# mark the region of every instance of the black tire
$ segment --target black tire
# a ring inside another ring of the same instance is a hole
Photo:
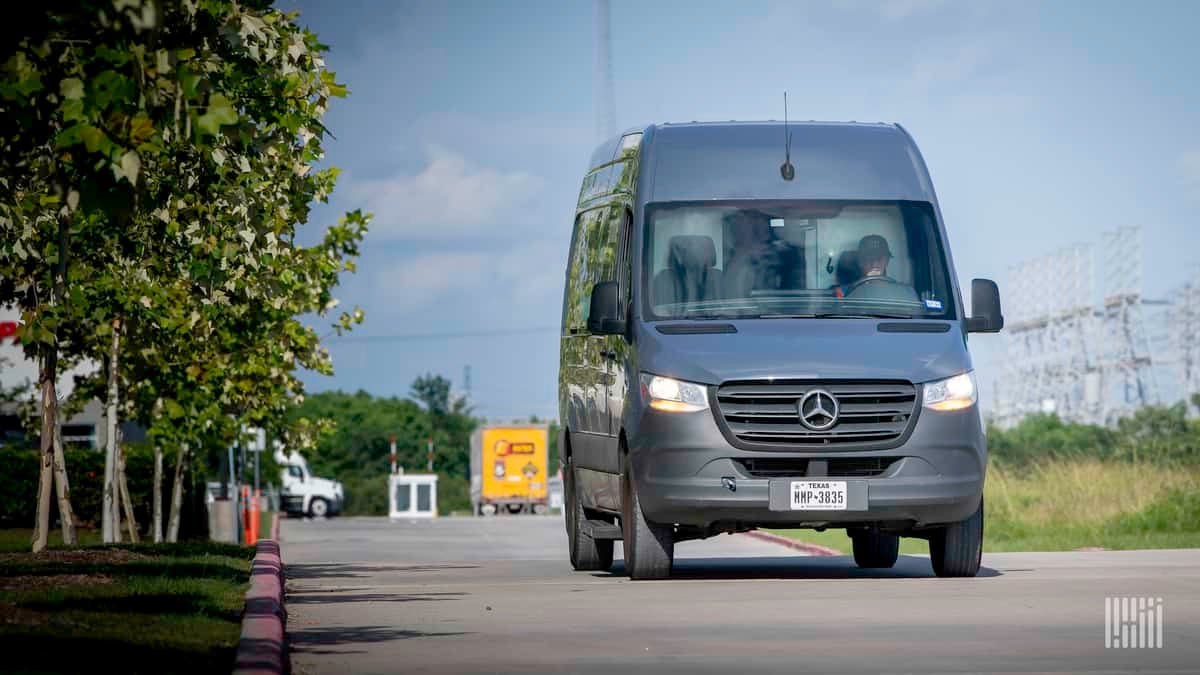
[[[610,540],[595,540],[583,533],[578,523],[587,518],[582,503],[577,497],[575,486],[574,468],[569,463],[564,472],[565,517],[570,561],[576,571],[604,571],[611,567],[614,555],[614,542]]]
[[[328,517],[330,514],[329,503],[324,499],[319,497],[315,497],[310,500],[309,511],[309,515],[314,518],[323,517]]]
[[[626,571],[633,580],[664,579],[670,576],[673,561],[674,537],[673,525],[652,523],[646,519],[632,477],[632,464],[627,456],[622,477],[622,513],[623,547]]]
[[[930,557],[934,573],[940,577],[974,577],[978,572],[981,562],[984,532],[984,508],[982,497],[977,511],[965,520],[945,526],[932,534],[929,540]]]
[[[896,535],[868,531],[851,534],[854,558],[858,567],[866,569],[881,569],[892,568],[898,560],[900,536]]]

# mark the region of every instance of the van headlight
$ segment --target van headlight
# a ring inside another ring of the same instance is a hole
[[[923,404],[925,408],[940,411],[953,411],[965,409],[975,404],[977,400],[977,388],[973,372],[969,371],[946,379],[924,383]]]
[[[641,377],[642,392],[650,407],[656,410],[667,412],[695,412],[707,409],[709,407],[706,389],[704,385],[674,379],[642,372]]]

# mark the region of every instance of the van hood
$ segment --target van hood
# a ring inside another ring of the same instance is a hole
[[[705,384],[716,384],[737,379],[897,379],[920,383],[952,376],[973,368],[959,322],[858,319],[756,319],[752,320],[639,323],[639,370]],[[691,326],[734,325],[737,333],[663,334],[658,328],[686,323]],[[915,328],[914,323],[924,327],[947,326],[946,332],[891,332],[891,327]]]

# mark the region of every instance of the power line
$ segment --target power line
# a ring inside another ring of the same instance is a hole
[[[331,338],[343,342],[385,342],[408,341],[435,339],[450,339],[484,337],[492,337],[557,332],[561,330],[561,326],[539,326],[505,330],[475,331],[410,334],[370,335],[357,335],[349,334]]]

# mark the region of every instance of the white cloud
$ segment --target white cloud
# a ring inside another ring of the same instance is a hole
[[[562,288],[565,260],[565,242],[561,247],[550,241],[517,241],[510,250],[493,251],[433,252],[402,258],[393,267],[379,271],[373,277],[375,295],[385,301],[394,309],[410,311],[453,302],[456,313],[479,315],[498,305],[514,309],[553,301]]]
[[[352,189],[366,204],[366,210],[375,214],[370,236],[391,239],[455,239],[480,234],[519,215],[520,211],[542,189],[543,179],[522,171],[505,172],[472,164],[460,154],[437,146],[430,146],[428,150],[429,162],[419,173],[357,183]]]
[[[1200,197],[1200,148],[1183,151],[1178,160],[1178,166],[1183,183],[1190,193],[1197,197]]]
[[[376,273],[374,277],[376,293],[400,309],[413,309],[429,305],[451,292],[480,287],[483,281],[484,273],[489,257],[483,253],[473,252],[433,253],[400,259],[395,266]]]

